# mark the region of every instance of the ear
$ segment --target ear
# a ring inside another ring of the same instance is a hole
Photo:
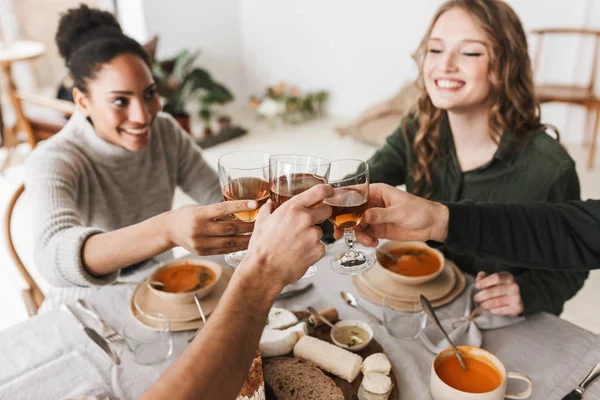
[[[91,113],[91,106],[90,101],[87,95],[82,91],[78,88],[76,86],[73,90],[73,99],[75,104],[82,112],[86,117],[89,117]]]

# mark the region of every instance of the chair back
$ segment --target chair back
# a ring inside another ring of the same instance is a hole
[[[11,225],[13,212],[18,200],[24,192],[25,188],[24,184],[21,184],[17,189],[11,198],[8,205],[5,216],[5,224],[4,231],[5,239],[8,251],[14,263],[24,280],[27,286],[22,292],[23,299],[28,313],[31,316],[35,315],[45,298],[41,290],[24,265],[15,248],[12,236],[12,232]]]
[[[593,49],[591,71],[588,82],[584,86],[576,85],[569,86],[572,88],[576,88],[585,89],[588,93],[592,94],[595,86],[600,48],[600,30],[588,29],[560,28],[547,28],[543,29],[536,29],[531,32],[534,36],[538,38],[535,52],[533,62],[534,73],[539,70],[539,66],[541,54],[544,42],[552,36],[563,36],[578,37],[583,39],[587,38],[593,40]]]

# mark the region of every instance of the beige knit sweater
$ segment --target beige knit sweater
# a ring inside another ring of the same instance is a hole
[[[211,204],[222,200],[217,174],[202,157],[201,150],[169,115],[160,113],[152,126],[149,146],[140,152],[132,152],[109,143],[98,136],[90,123],[80,112],[76,112],[61,132],[38,147],[28,161],[26,179],[26,193],[33,206],[35,253],[35,265],[51,287],[46,294],[45,309],[89,295],[91,289],[86,288],[113,283],[123,275],[133,274],[131,280],[142,279],[134,275],[151,266],[170,257],[170,251],[154,258],[121,271],[98,277],[88,274],[82,262],[82,247],[86,239],[92,235],[125,227],[145,220],[171,209],[175,190],[177,186],[200,204]]]

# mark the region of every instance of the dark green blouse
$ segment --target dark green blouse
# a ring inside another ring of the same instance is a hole
[[[516,152],[512,134],[506,131],[501,139],[498,151],[488,163],[474,170],[462,172],[459,166],[449,123],[446,117],[440,125],[440,155],[430,165],[433,184],[433,193],[429,199],[439,201],[481,201],[499,203],[521,203],[545,201],[552,202],[562,202],[580,199],[580,188],[574,162],[558,142],[543,132],[537,132],[526,146]],[[546,311],[557,315],[562,312],[564,302],[573,296],[583,285],[588,273],[584,271],[535,271],[512,267],[507,264],[467,255],[463,255],[447,250],[446,256],[455,261],[463,271],[473,274],[483,270],[489,273],[508,271],[515,275],[524,304],[524,314]],[[413,121],[408,122],[406,136],[402,125],[387,139],[386,144],[369,159],[371,183],[382,182],[395,186],[405,184],[409,192],[413,192],[414,182],[410,172],[415,162],[415,155],[412,149],[412,141],[417,129]]]

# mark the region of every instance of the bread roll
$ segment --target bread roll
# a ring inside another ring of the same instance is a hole
[[[359,375],[362,362],[362,357],[324,341],[308,336],[303,336],[296,344],[294,348],[294,356],[300,358],[310,361],[322,369],[342,378],[351,383]]]

